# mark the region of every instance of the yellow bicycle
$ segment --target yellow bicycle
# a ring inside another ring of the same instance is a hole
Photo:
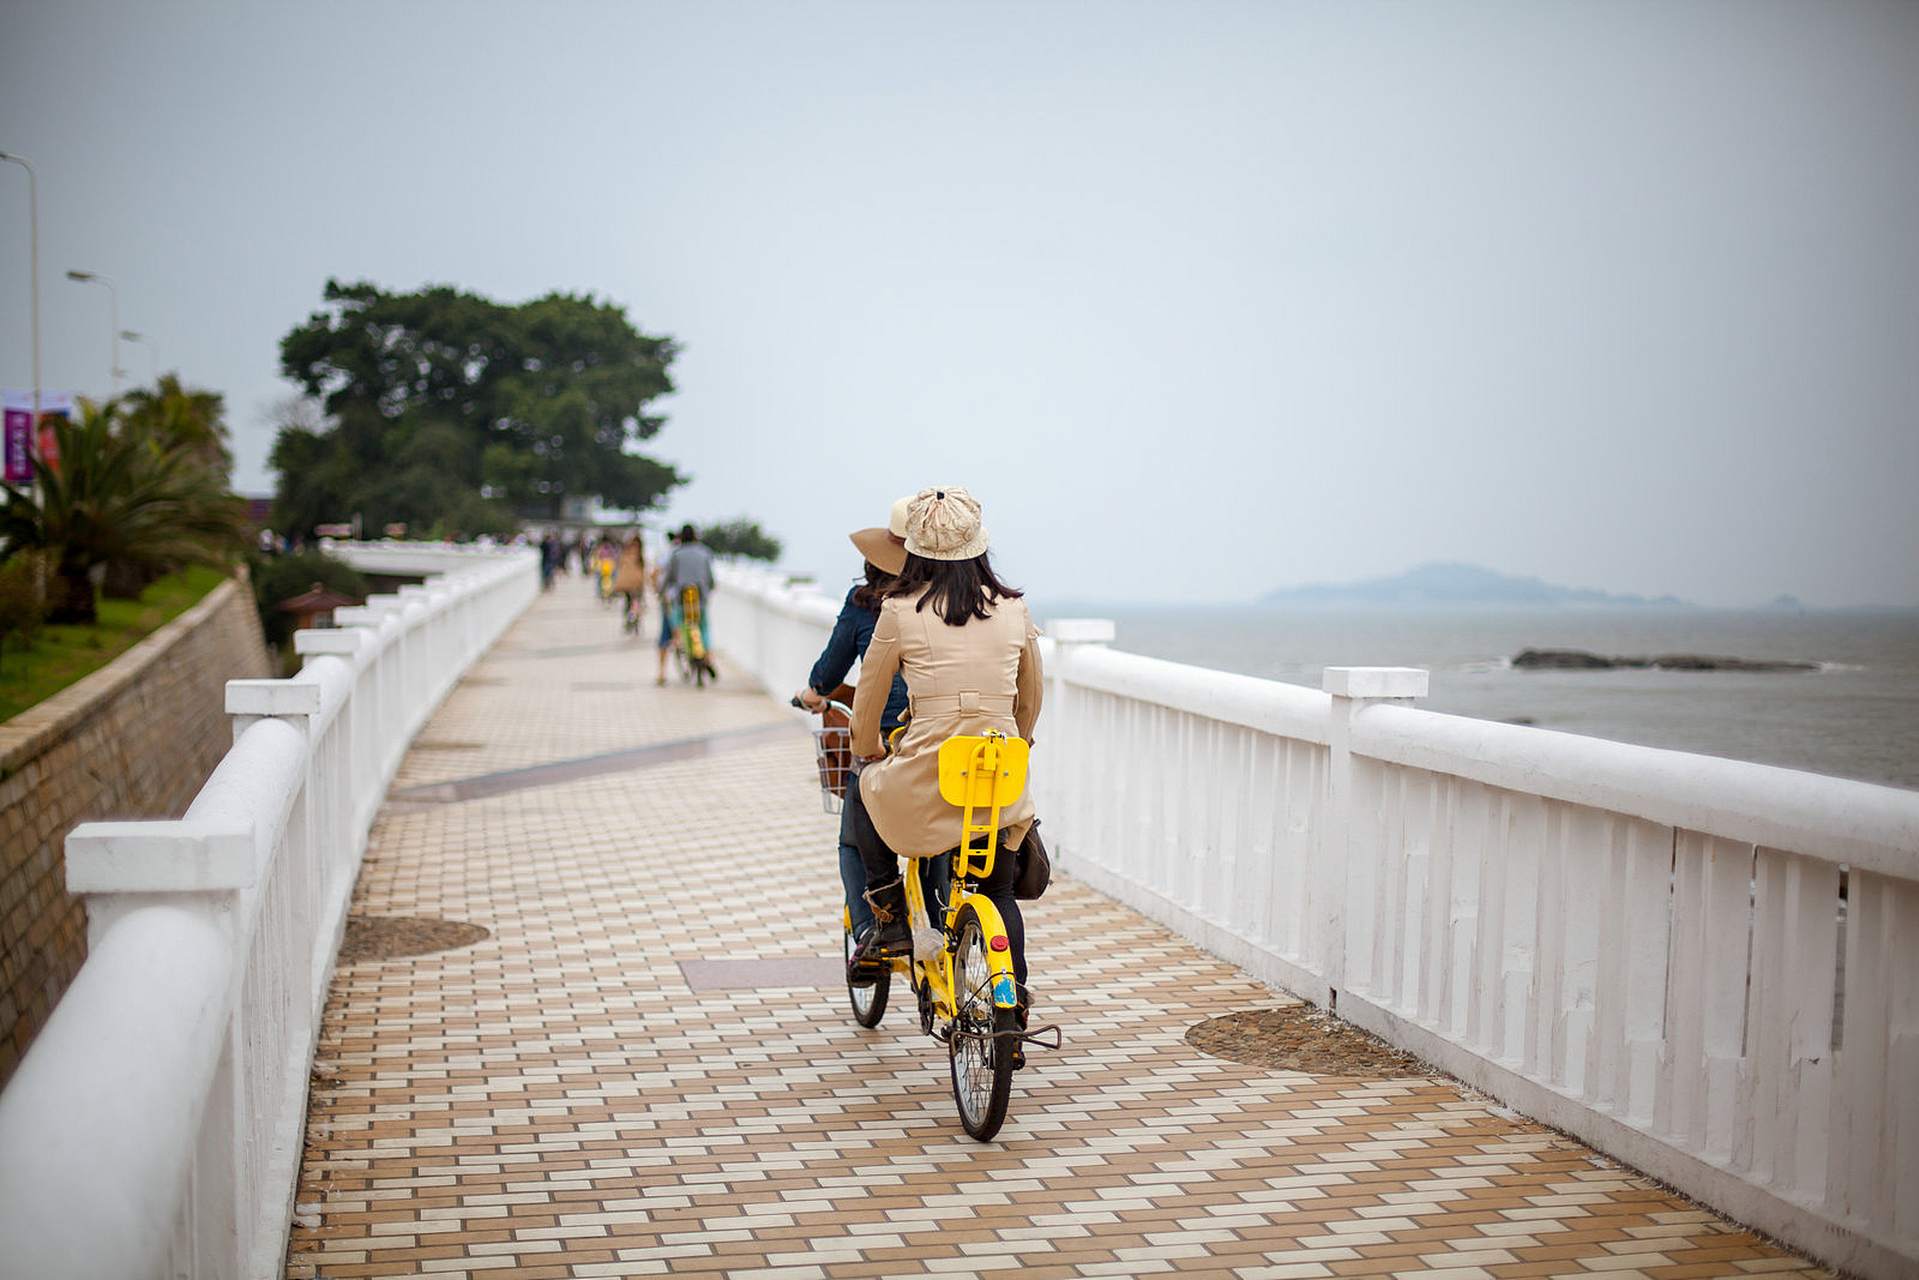
[[[1009,1105],[1011,1080],[1028,1044],[1058,1049],[1062,1038],[1058,1026],[1021,1027],[1018,996],[1009,937],[999,908],[975,887],[991,875],[996,858],[1008,853],[1000,845],[1000,811],[1024,792],[1029,750],[1025,740],[995,732],[980,736],[954,736],[941,745],[938,771],[941,796],[961,810],[960,842],[937,859],[912,859],[914,873],[904,876],[913,952],[868,967],[860,982],[849,967],[849,993],[856,1022],[875,1027],[885,1012],[892,974],[904,972],[916,994],[921,1031],[947,1046],[953,1094],[963,1128],[974,1140],[990,1141],[1001,1128]],[[850,961],[857,947],[846,921],[846,953]],[[921,863],[944,869],[931,876]]]
[[[701,592],[698,586],[688,585],[682,588],[680,606],[674,634],[675,657],[683,680],[690,678],[702,687],[713,670],[705,649],[701,620]]]

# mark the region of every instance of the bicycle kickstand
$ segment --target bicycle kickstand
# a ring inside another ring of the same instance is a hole
[[[1063,1035],[1061,1027],[1056,1024],[1043,1024],[1017,1033],[1020,1040],[1024,1043],[1033,1045],[1037,1047],[1057,1050],[1061,1048],[1063,1043]],[[1050,1043],[1046,1038],[1049,1034],[1051,1038]]]

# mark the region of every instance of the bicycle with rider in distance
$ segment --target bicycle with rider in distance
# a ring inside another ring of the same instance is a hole
[[[707,678],[716,674],[706,650],[701,622],[702,592],[697,585],[688,584],[681,588],[679,606],[675,620],[673,652],[682,681],[692,679],[697,686],[703,686]]]
[[[953,1094],[961,1124],[969,1136],[984,1143],[997,1135],[1009,1108],[1012,1073],[1024,1062],[1024,1045],[1059,1049],[1062,1033],[1058,1026],[1021,1027],[1010,940],[999,908],[976,887],[991,874],[997,857],[1014,855],[1000,846],[1000,811],[1024,792],[1029,745],[1022,739],[994,732],[982,736],[951,736],[940,746],[938,769],[940,796],[960,810],[959,840],[954,848],[934,858],[912,858],[915,873],[904,876],[913,953],[862,964],[857,975],[852,962],[858,947],[848,912],[842,907],[843,944],[848,966],[848,994],[856,1023],[876,1028],[886,1012],[893,974],[904,973],[916,997],[921,1031],[947,1046]],[[841,797],[852,768],[849,707],[830,701],[820,709],[827,718],[815,733],[822,788],[830,812],[836,783]]]

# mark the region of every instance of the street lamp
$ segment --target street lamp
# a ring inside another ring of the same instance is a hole
[[[149,351],[151,377],[156,389],[158,385],[157,362],[157,350],[154,344],[143,335],[135,331],[121,330],[119,335],[121,339],[132,342],[137,342],[147,346]]]
[[[33,417],[33,431],[38,432],[41,408],[41,377],[37,231],[37,178],[31,164],[24,158],[0,151],[0,160],[20,164],[28,173],[30,214],[29,221],[30,269],[30,320],[32,331]]]
[[[112,379],[112,397],[118,399],[120,373],[118,351],[119,336],[117,286],[111,278],[99,273],[77,270],[69,270],[65,273],[68,279],[78,282],[96,282],[106,285],[111,295],[110,368]]]

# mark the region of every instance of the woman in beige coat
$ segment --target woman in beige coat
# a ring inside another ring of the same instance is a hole
[[[638,632],[641,610],[641,598],[648,581],[645,563],[643,541],[636,531],[627,540],[620,550],[618,563],[611,585],[611,591],[624,597],[624,626],[627,631]]]
[[[859,964],[910,949],[898,856],[935,856],[958,846],[962,812],[939,795],[937,757],[941,742],[956,734],[977,735],[993,730],[1031,740],[1042,697],[1038,636],[1020,592],[1000,583],[991,570],[979,504],[961,487],[922,490],[913,501],[906,522],[906,564],[889,590],[864,657],[852,715],[852,751],[864,763],[846,799],[867,876],[867,894],[879,923],[862,945]],[[1035,820],[1032,799],[1026,794],[1002,810],[1002,852],[980,889],[997,905],[1006,921],[1016,979],[1025,987],[1023,920],[1012,892],[1018,860],[1012,855]],[[911,713],[894,755],[881,759],[880,720],[895,671],[905,676]]]

